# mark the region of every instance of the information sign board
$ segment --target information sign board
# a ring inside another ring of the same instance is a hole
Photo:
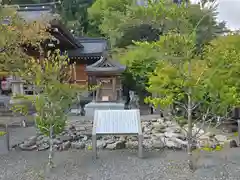
[[[93,142],[92,140],[93,146],[93,150],[95,154],[96,155],[97,155],[96,142],[96,136],[99,135],[138,135],[139,143],[139,156],[143,157],[142,156],[142,143],[143,139],[142,132],[140,116],[140,112],[139,109],[135,109],[131,110],[95,110],[94,117],[93,130],[92,134]]]

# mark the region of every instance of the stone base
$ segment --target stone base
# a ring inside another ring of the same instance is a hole
[[[7,147],[7,143],[6,140],[7,142],[6,135],[2,136],[0,136],[0,155],[3,155],[8,153],[9,152]]]
[[[113,110],[124,110],[124,103],[114,103],[110,102],[106,103],[105,102],[103,103],[91,102],[85,105],[85,116],[90,117],[94,117],[94,114],[95,110],[110,110],[108,109]]]

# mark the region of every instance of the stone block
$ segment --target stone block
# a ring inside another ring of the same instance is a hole
[[[103,103],[91,102],[85,105],[85,116],[94,118],[94,114],[95,110],[124,110],[124,103],[111,103],[113,102],[105,103],[105,102]]]

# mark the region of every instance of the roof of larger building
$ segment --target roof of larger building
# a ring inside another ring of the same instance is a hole
[[[107,40],[103,38],[99,38],[83,37],[76,37],[76,39],[84,48],[75,49],[71,50],[68,50],[70,57],[73,56],[78,56],[80,54],[85,57],[90,55],[93,56],[101,56],[103,52],[107,50]]]
[[[18,5],[17,8],[18,13],[24,20],[29,21],[34,21],[44,19],[48,19],[50,23],[53,27],[58,29],[57,33],[53,33],[53,36],[56,36],[56,38],[61,39],[60,44],[62,40],[63,47],[64,46],[69,48],[66,48],[70,58],[83,57],[88,57],[90,56],[99,57],[101,56],[103,52],[107,50],[107,40],[103,38],[78,37],[75,37],[58,19],[59,16],[55,13],[54,12],[55,7],[56,9],[56,4],[54,3],[44,3],[42,4],[26,4]],[[70,43],[68,47],[67,44]],[[77,58],[80,59],[82,58]]]
[[[46,19],[51,20],[60,17],[55,13],[53,13],[53,9],[55,5],[51,3],[47,3],[49,4],[38,4],[34,5],[28,4],[22,5],[18,5],[17,11],[18,11],[19,16],[21,16],[24,20],[29,21],[35,21],[41,19]]]

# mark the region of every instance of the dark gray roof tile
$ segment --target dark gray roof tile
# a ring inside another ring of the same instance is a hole
[[[98,38],[84,37],[85,38],[76,37],[76,40],[84,47],[78,49],[68,50],[69,57],[84,56],[100,56],[104,53],[103,52],[107,50],[107,40],[102,38]]]
[[[126,67],[127,66],[122,65],[118,62],[116,61],[110,60],[104,57],[102,57],[102,58],[93,64],[86,67],[86,71],[89,72],[105,72],[120,73],[124,71],[125,71]]]

